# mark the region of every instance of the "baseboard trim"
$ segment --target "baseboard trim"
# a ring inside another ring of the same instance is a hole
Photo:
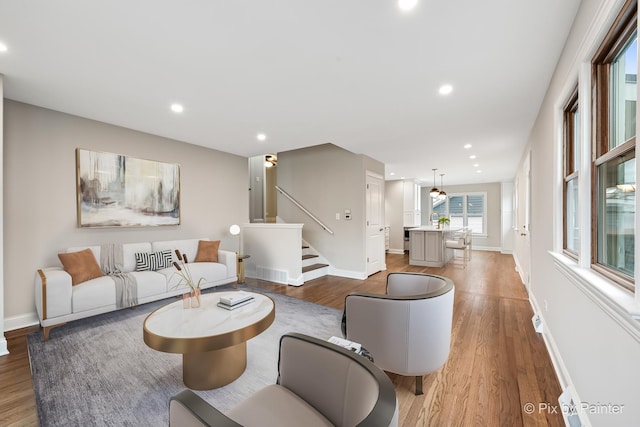
[[[288,278],[288,282],[287,284],[291,286],[300,286],[304,284],[304,279],[303,275],[301,275],[296,279]]]
[[[515,269],[519,275],[522,283],[523,285],[527,286],[523,272],[523,271],[520,265],[517,255],[514,252],[513,256],[515,264]]]
[[[361,272],[337,269],[331,266],[330,265],[329,271],[329,275],[337,276],[340,277],[364,280],[367,278],[366,272]]]
[[[405,253],[406,252],[402,249],[391,249],[391,248],[387,250],[387,253],[394,254],[399,254],[401,255]]]
[[[499,247],[479,246],[477,246],[472,243],[472,250],[484,251],[488,251],[501,252],[501,248]]]
[[[5,331],[10,331],[23,328],[39,325],[39,319],[36,312],[4,319],[4,325]]]
[[[3,336],[1,337],[0,338],[0,356],[3,356],[9,354],[8,348],[7,345],[7,341],[5,337]]]
[[[535,314],[539,316],[542,322],[543,326],[542,336],[544,341],[558,379],[563,390],[570,384],[569,375],[554,339],[547,325],[543,314],[534,295],[530,293],[529,300],[530,304]]]

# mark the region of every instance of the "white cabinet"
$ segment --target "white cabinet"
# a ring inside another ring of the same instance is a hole
[[[414,181],[408,180],[403,181],[403,227],[416,227],[421,225],[421,210],[420,185]]]

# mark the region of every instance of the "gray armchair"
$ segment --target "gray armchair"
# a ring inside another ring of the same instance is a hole
[[[387,278],[386,295],[355,292],[346,296],[342,327],[345,339],[359,343],[370,352],[376,365],[386,371],[402,375],[416,377],[416,395],[422,394],[423,375],[436,371],[445,363],[449,356],[451,337],[454,294],[454,284],[450,279],[436,275],[412,273],[390,273]]]
[[[398,414],[395,390],[388,376],[368,360],[339,346],[301,334],[291,333],[281,337],[277,383],[266,387],[242,402],[228,413],[224,415],[190,390],[184,390],[170,400],[170,427],[217,426],[326,426],[398,426]]]

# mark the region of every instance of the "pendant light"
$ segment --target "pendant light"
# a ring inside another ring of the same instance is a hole
[[[432,189],[431,189],[429,193],[432,198],[438,197],[440,193],[440,192],[435,186],[435,180],[436,168],[433,169],[433,175],[434,177],[433,182],[434,180],[434,185]]]
[[[444,192],[443,179],[443,175],[445,174],[440,174],[441,178],[441,189],[439,193],[439,197],[445,199],[447,195],[445,191]]]

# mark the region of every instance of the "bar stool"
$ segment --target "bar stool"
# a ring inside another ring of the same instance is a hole
[[[460,229],[462,230],[455,231],[449,239],[445,240],[445,248],[453,250],[453,255],[450,261],[451,262],[462,266],[462,268],[466,268],[467,263],[471,258],[471,239],[472,231],[469,229]],[[461,252],[461,255],[458,253]]]

